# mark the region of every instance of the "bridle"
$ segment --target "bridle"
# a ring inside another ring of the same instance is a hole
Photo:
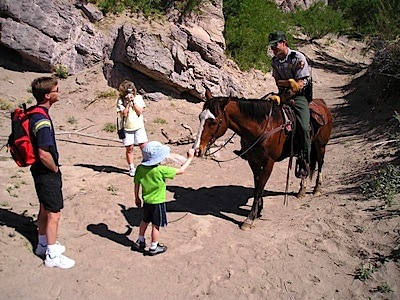
[[[218,149],[211,153],[206,154],[208,153],[210,149],[212,144],[215,142],[216,138],[215,139],[216,134],[221,126],[222,122],[222,118],[219,118],[219,121],[216,129],[214,133],[211,134],[211,137],[207,145],[205,153],[205,157],[210,156],[216,153],[226,146],[233,138],[236,134],[235,132],[222,146],[221,145]],[[223,114],[225,121],[225,123],[227,123],[227,119],[225,111],[225,106],[223,110]]]

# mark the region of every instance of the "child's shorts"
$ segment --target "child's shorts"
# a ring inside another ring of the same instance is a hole
[[[152,204],[144,203],[143,206],[143,221],[146,223],[151,223],[154,225],[162,227],[167,226],[168,222],[167,223],[166,208],[165,201],[164,203],[158,204]]]

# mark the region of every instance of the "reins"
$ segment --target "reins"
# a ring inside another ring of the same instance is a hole
[[[235,132],[225,143],[213,152],[208,154],[207,156],[210,156],[216,153],[226,146],[233,138],[236,134]]]
[[[280,126],[276,127],[268,132],[267,130],[269,127],[273,109],[273,107],[271,107],[270,112],[268,117],[268,121],[260,136],[256,139],[256,141],[252,143],[253,144],[241,153],[241,154],[229,159],[225,160],[219,160],[214,158],[210,158],[219,164],[219,163],[228,162],[236,159],[241,157],[253,148],[259,143],[267,139],[274,134],[278,132],[283,130],[288,124],[291,124],[290,120]],[[234,133],[223,145],[213,152],[207,155],[208,156],[214,154],[219,151],[229,143],[236,133]],[[217,132],[220,125],[222,120],[221,119],[218,125]],[[224,111],[224,115],[226,121],[226,119],[225,110]]]

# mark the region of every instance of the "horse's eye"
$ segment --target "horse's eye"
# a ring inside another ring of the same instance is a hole
[[[210,118],[206,120],[208,121],[207,122],[211,125],[216,125],[217,124],[217,120],[215,119]]]

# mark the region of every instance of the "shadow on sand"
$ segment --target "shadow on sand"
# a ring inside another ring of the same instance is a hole
[[[174,194],[175,201],[166,202],[167,212],[181,212],[192,213],[196,215],[212,215],[230,221],[239,226],[241,223],[233,219],[223,213],[231,213],[245,217],[248,213],[251,207],[247,205],[248,200],[253,194],[253,188],[238,186],[225,186],[205,187],[198,189],[187,188],[175,186],[168,186],[167,189]],[[124,216],[127,222],[127,231],[123,233],[116,232],[109,229],[107,224],[102,223],[96,224],[89,224],[86,229],[94,234],[108,239],[124,246],[129,247],[134,251],[139,251],[146,255],[146,252],[140,251],[137,247],[136,243],[128,238],[132,231],[132,227],[138,227],[142,219],[142,209],[137,207],[127,207],[122,204],[117,204],[120,206],[122,215]],[[267,195],[271,195],[275,193],[267,193]]]
[[[37,231],[37,227],[32,217],[26,216],[22,213],[23,214],[18,214],[6,209],[0,209],[0,225],[5,225],[14,229],[28,240],[31,244],[34,250],[38,242]]]
[[[115,173],[128,174],[127,169],[123,169],[112,166],[102,165],[84,164],[74,164],[74,166],[82,167],[91,169],[97,172],[111,173]]]

